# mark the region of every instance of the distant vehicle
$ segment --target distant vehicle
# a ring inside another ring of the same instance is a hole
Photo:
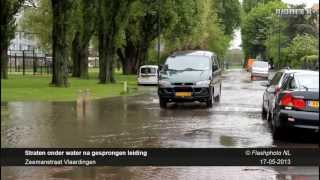
[[[253,64],[255,60],[256,59],[249,58],[251,59],[248,59],[246,67],[246,70],[249,72],[251,72],[251,69]]]
[[[310,129],[318,131],[319,129],[319,72],[306,70],[282,70],[277,72],[273,79],[272,79],[265,92],[263,98],[262,114],[263,118],[268,119],[271,126],[273,137],[275,140],[280,139],[287,135],[289,129],[297,128]]]
[[[262,77],[268,79],[269,73],[269,69],[270,67],[268,62],[262,61],[255,61],[252,66],[251,71],[251,80],[252,80],[256,77]]]
[[[141,85],[157,85],[158,83],[158,66],[152,65],[145,65],[140,67],[138,77],[138,84]]]
[[[172,55],[168,57],[163,67],[160,72],[158,90],[159,100],[161,108],[165,108],[168,102],[180,102],[193,101],[206,102],[207,107],[211,107],[215,101],[218,102],[220,101],[221,91],[221,69],[220,69],[217,57],[213,52],[205,51],[185,51],[183,52],[177,52]]]

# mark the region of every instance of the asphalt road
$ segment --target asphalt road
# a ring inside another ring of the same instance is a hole
[[[258,147],[303,147],[318,148],[318,143],[314,134],[297,132],[289,139],[282,141],[273,141],[268,125],[261,117],[261,106],[264,87],[260,85],[261,81],[250,81],[249,74],[241,70],[230,70],[223,74],[222,94],[221,102],[214,104],[213,108],[206,108],[205,104],[195,103],[170,104],[167,109],[160,109],[156,91],[156,87],[140,87],[140,91],[145,91],[144,95],[128,97],[119,97],[97,100],[88,103],[84,106],[73,102],[60,103],[56,102],[18,102],[2,103],[1,110],[6,113],[1,113],[1,139],[2,147],[114,147],[140,147],[168,148],[179,147],[183,148]],[[248,167],[230,167],[226,168],[214,167],[182,167],[162,168],[158,167],[96,168],[41,168],[13,167],[11,168],[1,168],[2,173],[1,177],[5,179],[40,179],[41,177],[82,179],[108,179],[269,179],[286,179],[287,175],[294,177],[301,175],[311,179],[318,179],[319,170],[305,167],[287,168]]]

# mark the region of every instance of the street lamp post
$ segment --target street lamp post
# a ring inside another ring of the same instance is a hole
[[[162,0],[158,0],[158,26],[157,24],[158,28],[158,38],[157,53],[157,63],[159,67],[160,59],[160,52],[161,40],[160,36],[161,32],[160,21],[160,15],[161,7],[161,3],[160,1]]]
[[[281,53],[281,29],[280,20],[280,16],[278,16],[278,29],[279,27],[278,32],[278,59],[279,63],[280,61],[281,56],[280,58],[281,54],[280,56]]]

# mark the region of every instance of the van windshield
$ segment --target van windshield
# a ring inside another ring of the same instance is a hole
[[[202,56],[178,56],[176,57],[172,57],[168,58],[165,64],[168,65],[168,70],[174,70],[191,71],[193,70],[198,71],[196,70],[200,71],[209,70],[210,68],[210,60],[208,57]]]
[[[141,74],[157,74],[157,72],[156,68],[141,68]]]

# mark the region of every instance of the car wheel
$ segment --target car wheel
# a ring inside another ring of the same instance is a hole
[[[277,126],[272,125],[272,136],[274,140],[281,140],[283,137],[283,130],[284,132],[283,128],[275,127]]]
[[[161,108],[166,108],[167,103],[165,99],[161,98],[159,98],[159,103]]]
[[[286,128],[279,126],[277,126],[275,122],[279,120],[278,119],[277,117],[273,117],[271,121],[271,124],[272,136],[274,140],[280,140],[284,139],[287,135],[288,132]]]

